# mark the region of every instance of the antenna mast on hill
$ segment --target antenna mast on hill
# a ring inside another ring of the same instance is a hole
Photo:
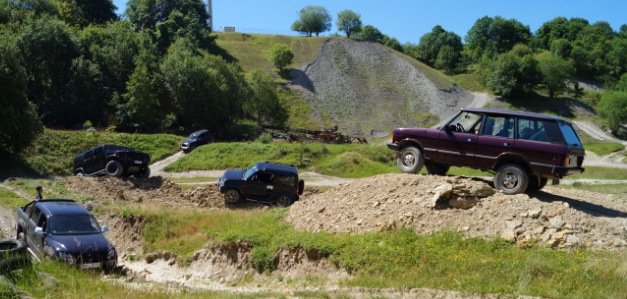
[[[208,19],[209,26],[211,31],[214,31],[213,25],[213,21],[212,4],[212,0],[208,0],[207,6],[209,18]]]

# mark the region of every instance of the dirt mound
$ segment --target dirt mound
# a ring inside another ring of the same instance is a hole
[[[93,198],[94,201],[124,201],[136,203],[146,202],[171,207],[190,207],[223,208],[225,207],[223,196],[217,189],[216,185],[209,185],[205,187],[197,187],[187,190],[183,190],[176,184],[159,176],[146,179],[103,177],[70,177],[65,180],[67,188],[88,198]]]
[[[533,241],[557,247],[575,247],[584,245],[599,250],[627,249],[627,210],[622,199],[609,195],[550,187],[550,192],[538,192],[531,197],[525,194],[507,196],[492,189],[487,181],[462,177],[449,177],[403,174],[386,174],[354,181],[293,204],[285,219],[297,228],[313,231],[350,232],[382,231],[407,226],[422,235],[439,231],[455,231],[462,232],[471,237],[493,238],[498,237],[514,240],[523,245]]]

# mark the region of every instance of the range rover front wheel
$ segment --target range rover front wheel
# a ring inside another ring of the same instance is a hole
[[[494,177],[494,184],[495,188],[501,190],[506,194],[511,195],[523,193],[527,189],[529,182],[529,178],[526,172],[523,168],[516,164],[507,164],[500,167],[497,171]]]
[[[424,163],[424,158],[422,154],[418,148],[414,146],[409,146],[402,148],[397,157],[397,165],[399,169],[403,172],[408,173],[417,173],[423,167]]]

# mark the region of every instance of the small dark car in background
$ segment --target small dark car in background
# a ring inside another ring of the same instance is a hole
[[[561,118],[537,113],[503,110],[475,108],[465,108],[460,111],[442,127],[436,129],[426,128],[398,128],[393,131],[392,142],[387,144],[388,148],[397,152],[397,165],[402,172],[416,173],[425,165],[429,174],[442,175],[447,173],[450,166],[464,166],[494,172],[494,186],[506,194],[516,194],[536,191],[544,187],[549,179],[558,182],[562,177],[585,171],[582,167],[585,151],[571,123]]]
[[[260,162],[245,170],[227,170],[218,180],[218,185],[220,192],[224,194],[226,204],[234,204],[239,202],[243,199],[260,202],[269,203],[275,203],[286,207],[290,205],[295,201],[299,200],[299,196],[302,195],[304,187],[304,180],[299,180],[297,168],[294,166],[264,162]]]
[[[150,156],[145,153],[136,151],[128,147],[113,145],[99,145],[81,153],[75,156],[73,166],[73,175],[80,176],[91,176],[106,175],[118,177],[134,175],[139,178],[146,178],[150,176],[150,170],[149,166],[150,160]]]
[[[187,153],[191,151],[195,148],[202,145],[208,144],[213,142],[213,136],[209,130],[199,130],[192,133],[186,140],[181,143],[180,147],[183,151],[183,152]]]

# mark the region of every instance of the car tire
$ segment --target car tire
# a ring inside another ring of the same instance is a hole
[[[500,167],[497,171],[494,177],[494,184],[495,188],[501,190],[505,194],[511,195],[518,194],[525,192],[528,186],[529,182],[529,177],[523,168],[516,164],[507,164]]]
[[[531,177],[530,177],[529,181],[528,186],[525,192],[536,192],[540,190],[546,186],[548,182],[547,178],[540,177],[539,184],[538,182],[538,178],[535,176]]]
[[[304,180],[300,180],[299,183],[299,185],[298,194],[301,195],[303,194],[304,190],[305,183]]]
[[[429,174],[436,175],[444,176],[449,171],[450,167],[451,166],[447,164],[443,164],[429,161],[425,161],[425,166]]]
[[[32,263],[30,257],[26,255],[23,256],[19,256],[0,261],[0,275],[4,275],[16,270],[21,269],[32,268]]]
[[[241,197],[239,191],[235,189],[228,189],[224,194],[225,202],[228,204],[235,204],[239,202]]]
[[[424,157],[418,148],[414,146],[408,146],[401,149],[398,154],[397,159],[397,165],[400,170],[405,173],[415,173],[419,172],[424,165]]]
[[[114,160],[110,160],[106,165],[106,174],[110,176],[116,177],[120,177],[122,174],[124,169],[120,161]]]
[[[12,257],[26,255],[26,244],[24,241],[16,239],[5,239],[0,241],[0,259],[4,259],[8,257]]]
[[[287,207],[291,206],[294,201],[293,201],[292,197],[291,197],[287,195],[280,195],[277,199],[277,204],[278,204],[283,207]]]
[[[76,173],[75,176],[82,177],[84,176],[83,172],[81,171],[80,171]]]
[[[149,178],[150,176],[150,168],[149,167],[145,168],[142,172],[138,173],[140,174],[134,175],[138,178]]]

